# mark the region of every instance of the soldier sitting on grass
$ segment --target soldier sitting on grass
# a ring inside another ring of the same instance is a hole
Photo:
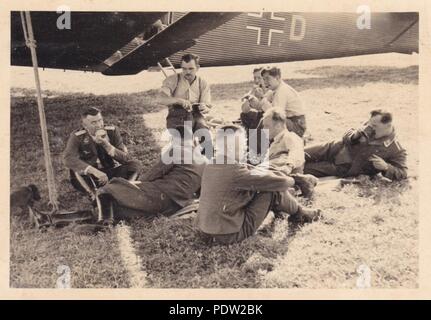
[[[242,101],[240,118],[242,126],[246,129],[247,137],[248,140],[252,139],[256,136],[256,144],[250,143],[249,141],[249,157],[255,162],[259,163],[262,153],[266,153],[266,150],[262,150],[261,139],[265,139],[262,129],[262,122],[261,122],[264,112],[260,107],[260,102],[266,94],[269,94],[268,90],[265,85],[261,73],[263,67],[253,69],[253,87],[249,92],[242,97]],[[250,134],[250,130],[256,130],[256,134]]]
[[[319,179],[309,174],[304,175],[303,170],[305,161],[303,140],[296,134],[289,131],[286,127],[286,118],[284,110],[280,108],[270,108],[264,113],[262,122],[263,128],[268,130],[268,134],[270,142],[268,153],[269,167],[277,173],[290,177],[290,187],[296,186],[301,190],[303,197],[310,197]]]
[[[244,129],[238,126],[230,125],[223,127],[217,131],[216,144],[216,158],[214,164],[208,164],[203,171],[200,201],[197,217],[197,226],[207,240],[216,243],[229,244],[241,241],[253,235],[264,220],[270,210],[274,210],[280,213],[284,213],[296,218],[303,222],[311,222],[319,218],[320,210],[306,208],[299,204],[295,198],[287,190],[289,186],[289,179],[285,176],[277,176],[269,170],[262,170],[261,174],[251,166],[245,164],[245,134]]]
[[[141,163],[131,157],[122,139],[118,128],[114,126],[104,125],[104,121],[100,110],[94,107],[89,107],[84,110],[81,115],[82,127],[74,131],[69,137],[66,148],[63,155],[64,164],[70,171],[70,177],[72,186],[79,191],[94,194],[94,190],[105,184],[113,177],[122,177],[126,179],[132,180],[136,179],[141,168]]]
[[[210,86],[207,81],[198,75],[200,56],[193,54],[184,54],[181,59],[181,64],[182,72],[168,77],[164,80],[159,94],[156,101],[160,104],[168,106],[168,114],[166,120],[166,127],[169,129],[174,129],[180,126],[185,126],[185,122],[191,121],[194,134],[197,130],[206,131],[208,139],[204,139],[205,136],[201,136],[201,146],[207,150],[202,151],[210,159],[213,154],[213,149],[210,130],[207,123],[204,114],[208,113],[211,107],[211,93]]]
[[[272,107],[278,107],[285,110],[286,120],[286,126],[289,131],[297,134],[298,136],[303,137],[306,130],[306,122],[304,106],[298,92],[281,79],[281,70],[276,67],[269,67],[263,69],[261,73],[266,87],[270,90],[265,95],[258,103],[258,108],[264,111]]]

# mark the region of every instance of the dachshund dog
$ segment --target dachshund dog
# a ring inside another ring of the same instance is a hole
[[[19,214],[23,214],[27,209],[28,207],[32,207],[35,201],[42,200],[38,189],[36,185],[31,184],[25,187],[22,187],[11,193],[10,198],[10,205],[11,209],[20,210]]]

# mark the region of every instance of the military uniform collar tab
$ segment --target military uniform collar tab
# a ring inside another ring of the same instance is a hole
[[[383,143],[385,147],[387,147],[393,143],[396,137],[395,134],[394,130],[386,139]]]
[[[81,129],[76,130],[74,134],[77,136],[80,136],[85,134],[86,133],[88,132],[83,128],[79,128]]]
[[[393,143],[396,138],[395,129],[393,129],[391,133],[387,136],[371,141],[370,142],[369,144],[372,144],[377,145],[382,144],[386,147],[388,147]]]

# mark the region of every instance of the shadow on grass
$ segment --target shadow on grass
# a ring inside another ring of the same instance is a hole
[[[56,229],[51,228],[46,233],[32,229],[21,220],[13,216],[11,224],[10,286],[15,287],[54,287],[58,276],[57,271],[58,264],[67,264],[72,270],[72,287],[129,287],[127,272],[122,264],[115,234],[109,232],[96,236],[86,236],[75,234],[72,228]],[[66,145],[69,134],[80,127],[80,113],[83,108],[93,106],[101,109],[105,119],[105,124],[118,126],[131,154],[142,162],[146,168],[159,156],[159,148],[154,139],[150,130],[144,126],[142,114],[156,109],[139,95],[121,95],[99,96],[79,94],[66,94],[45,100],[45,109],[53,164],[61,208],[70,210],[90,208],[89,200],[74,190],[69,182],[69,171],[63,166],[61,155]],[[38,207],[45,209],[48,196],[40,126],[35,96],[13,97],[11,103],[11,140],[10,169],[11,189],[32,183],[36,184],[39,188],[43,199]]]
[[[139,255],[142,259],[143,268],[148,272],[148,282],[151,287],[160,288],[256,288],[261,287],[261,275],[272,270],[275,259],[287,252],[287,243],[290,236],[287,236],[287,220],[277,220],[266,229],[238,244],[226,245],[209,245],[202,240],[191,219],[177,220],[171,220],[161,216],[150,223],[139,220],[134,221],[133,237],[135,241],[135,245]],[[277,239],[273,237],[274,230],[277,224],[282,235]]]
[[[53,164],[57,180],[59,191],[63,201],[68,200],[63,196],[69,194],[71,190],[68,180],[68,172],[62,164],[62,155],[70,133],[81,127],[80,122],[80,113],[84,107],[94,106],[100,108],[104,116],[105,124],[118,126],[124,141],[133,156],[143,162],[144,168],[155,160],[159,153],[159,147],[155,141],[150,129],[145,127],[142,114],[155,111],[161,109],[148,103],[148,98],[143,99],[141,95],[113,95],[101,96],[78,94],[67,94],[45,100],[45,110]],[[40,125],[36,101],[34,97],[24,97],[20,98],[12,98],[11,109],[11,166],[10,170],[11,178],[11,188],[17,187],[31,183],[35,183],[41,188],[42,194],[46,195],[47,189],[43,182],[46,180],[45,173]]]
[[[138,253],[142,257],[143,268],[149,275],[153,287],[258,287],[259,283],[256,265],[260,265],[261,269],[270,269],[272,265],[268,261],[275,258],[287,248],[284,244],[267,237],[257,236],[237,245],[228,247],[218,246],[209,247],[198,238],[190,220],[174,221],[162,218],[152,223],[137,219],[131,223],[133,237]],[[61,230],[51,229],[46,234],[30,229],[14,218],[11,225],[11,287],[52,287],[55,283],[57,265],[63,261],[72,268],[74,287],[96,286],[117,287],[127,287],[128,283],[117,246],[115,236],[110,233],[94,237],[76,235],[70,227]],[[79,127],[79,114],[83,107],[94,106],[102,110],[106,124],[117,125],[131,154],[142,162],[146,169],[159,156],[159,148],[150,130],[144,125],[142,114],[160,110],[148,103],[148,97],[140,94],[99,96],[78,94],[66,94],[44,100],[54,167],[61,206],[67,209],[81,209],[89,206],[88,200],[73,190],[68,179],[68,171],[62,165],[61,154],[65,147],[69,134]],[[40,188],[43,199],[47,199],[46,175],[44,165],[39,121],[36,102],[34,97],[13,97],[11,108],[11,189],[31,183],[37,184]],[[85,266],[89,262],[92,267],[106,272],[87,272]],[[250,257],[256,253],[260,255],[250,267]],[[114,280],[110,282],[104,275]]]

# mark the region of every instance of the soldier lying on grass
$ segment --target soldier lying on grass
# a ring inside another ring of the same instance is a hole
[[[194,144],[191,129],[187,132],[187,127],[182,126],[176,129],[177,134],[173,135],[172,145],[161,155],[161,159],[144,174],[140,180],[132,183],[122,178],[115,178],[99,190],[99,198],[102,204],[103,217],[109,216],[106,211],[113,209],[115,219],[120,219],[138,216],[151,219],[160,214],[169,216],[193,202],[196,193],[200,189],[202,172],[207,160],[200,152],[200,148]]]
[[[370,118],[362,128],[348,130],[341,140],[331,142],[305,148],[305,157],[306,161],[305,165],[304,172],[318,177],[329,176],[348,177],[357,176],[362,174],[372,176],[380,173],[385,177],[392,180],[400,180],[407,177],[406,152],[401,146],[397,139],[395,129],[392,122],[393,118],[391,113],[381,110],[373,110],[370,114]]]

